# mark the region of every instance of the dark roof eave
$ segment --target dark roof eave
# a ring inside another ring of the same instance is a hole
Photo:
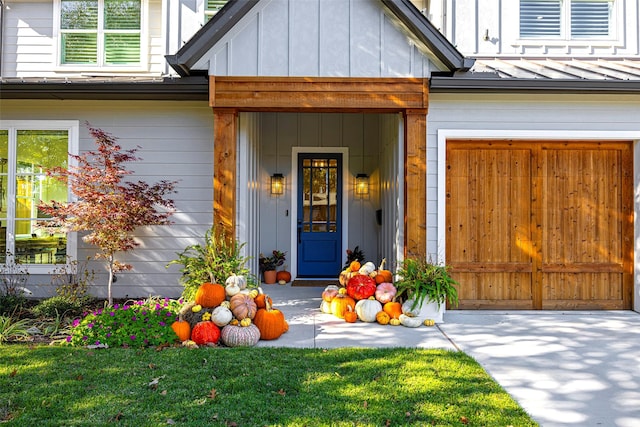
[[[640,80],[578,80],[556,79],[519,79],[497,78],[468,78],[432,76],[429,82],[429,91],[433,93],[451,93],[462,92],[471,93],[475,92],[480,93],[534,92],[567,93],[640,93]]]
[[[175,55],[166,55],[165,58],[170,66],[182,77],[191,75],[191,69],[200,58],[226,34],[230,30],[234,27],[245,14],[258,3],[258,0],[242,0],[240,1],[230,1],[207,22],[186,44],[181,47]]]
[[[450,71],[467,71],[473,66],[475,59],[466,57],[455,48],[449,41],[413,4],[410,0],[381,0],[383,4],[397,16],[433,53]]]
[[[10,81],[0,82],[0,99],[56,99],[61,100],[65,99],[74,100],[163,100],[186,101],[208,101],[208,80],[204,77],[199,76],[186,79],[168,79],[156,82],[14,82]]]

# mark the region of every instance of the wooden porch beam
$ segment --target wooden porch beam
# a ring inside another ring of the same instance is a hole
[[[214,109],[214,176],[213,180],[214,194],[213,200],[214,224],[217,233],[222,234],[229,243],[235,241],[236,233],[236,159],[237,120],[238,111],[231,109]]]
[[[308,77],[244,77],[210,76],[210,106],[214,108],[234,108],[244,111],[372,111],[400,112],[408,108],[426,108],[428,103],[426,87],[428,79],[416,78],[330,78]]]
[[[426,160],[426,121],[427,109],[406,109],[405,114],[405,220],[405,243],[404,252],[405,258],[412,257],[426,257]]]

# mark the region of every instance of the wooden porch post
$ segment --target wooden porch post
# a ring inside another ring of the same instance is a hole
[[[406,109],[405,114],[405,220],[405,232],[404,253],[405,257],[426,257],[426,251],[426,121],[427,109]]]
[[[237,122],[238,112],[234,109],[220,109],[214,108],[214,173],[213,184],[214,188],[213,207],[213,222],[217,233],[223,235],[228,243],[235,241],[236,231],[236,156]]]

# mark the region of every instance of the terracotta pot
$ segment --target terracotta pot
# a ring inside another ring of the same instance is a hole
[[[267,271],[263,271],[263,279],[265,284],[274,284],[276,281],[276,270],[271,270]]]

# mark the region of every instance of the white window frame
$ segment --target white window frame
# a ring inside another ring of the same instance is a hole
[[[14,164],[10,169],[7,196],[8,207],[7,212],[7,246],[15,244],[15,236],[11,231],[15,230],[15,183],[16,139],[17,131],[22,130],[66,130],[68,133],[68,151],[73,154],[78,154],[79,148],[79,121],[71,120],[0,120],[0,130],[8,130],[9,134],[9,165]],[[21,264],[25,266],[30,274],[51,274],[54,268],[59,268],[62,264]],[[67,260],[77,260],[77,233],[74,232],[67,235]],[[13,262],[13,257],[8,256],[6,265],[11,265]],[[72,200],[73,195],[68,188],[68,200]]]
[[[520,34],[520,21],[519,17],[520,11],[520,2],[518,5],[518,28],[517,32],[519,40],[528,43],[539,41],[556,41],[564,43],[570,42],[572,44],[590,44],[595,41],[609,41],[617,39],[617,31],[618,23],[621,22],[620,11],[620,2],[624,0],[558,0],[560,3],[560,36],[542,36],[522,37]],[[609,35],[605,36],[592,36],[572,37],[571,30],[571,5],[572,1],[576,1],[608,3],[612,3],[609,25]]]
[[[102,28],[104,0],[97,0],[99,4],[98,21],[98,45],[97,60],[96,64],[62,64],[61,59],[62,52],[61,41],[62,36],[61,25],[62,0],[54,0],[53,15],[53,39],[55,56],[54,59],[54,66],[56,71],[80,71],[94,72],[98,71],[105,72],[147,72],[149,65],[149,42],[148,19],[149,11],[148,0],[141,0],[140,45],[140,61],[138,64],[123,65],[114,65],[104,64],[104,41],[103,43],[105,31]]]

